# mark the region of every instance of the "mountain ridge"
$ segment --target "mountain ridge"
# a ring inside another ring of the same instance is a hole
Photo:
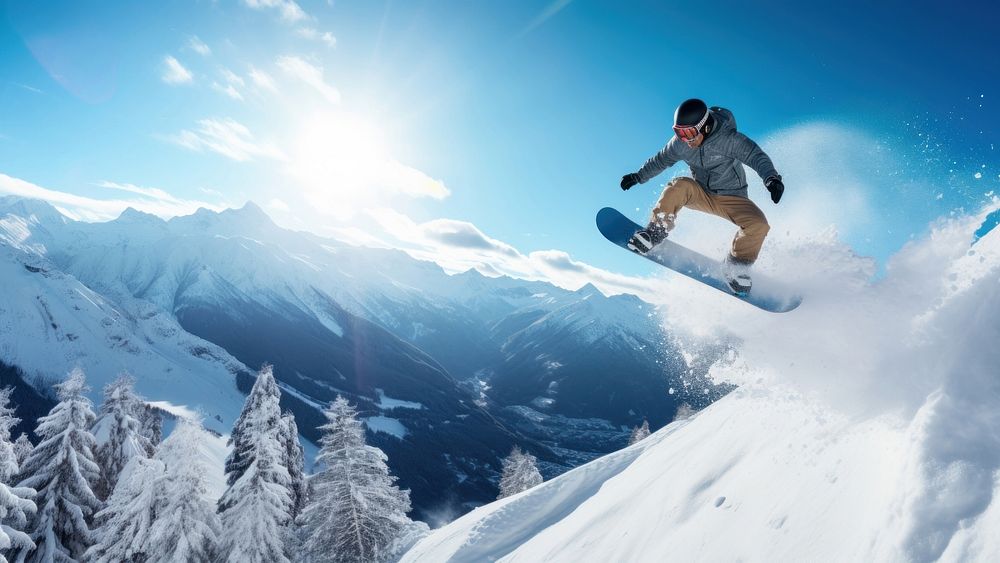
[[[660,329],[652,319],[653,307],[632,296],[607,297],[590,284],[572,292],[544,282],[486,277],[474,270],[450,277],[437,264],[417,261],[398,250],[364,249],[277,227],[257,205],[249,203],[239,210],[204,210],[164,222],[131,211],[108,223],[63,222],[48,229],[0,230],[0,239],[65,271],[110,300],[146,303],[175,318],[181,329],[229,351],[244,367],[272,362],[278,381],[302,395],[288,394],[305,436],[314,438],[315,403],[333,399],[335,391],[346,394],[368,416],[387,416],[407,432],[405,438],[374,431],[369,436],[398,467],[410,467],[400,474],[403,485],[414,489],[414,504],[429,514],[437,492],[454,490],[459,512],[490,498],[502,455],[517,441],[543,461],[549,477],[602,452],[566,449],[559,441],[571,435],[576,448],[586,445],[579,428],[599,428],[585,421],[595,417],[607,420],[595,447],[610,448],[616,427],[623,444],[630,428],[646,417],[657,426],[668,422],[682,399],[665,392],[681,366],[634,350],[660,348]],[[413,404],[435,404],[433,379],[445,382],[451,406],[381,415],[376,389]],[[426,452],[441,452],[455,473],[474,477],[457,479],[439,473],[418,477],[416,439]],[[530,424],[530,437],[510,428],[528,428],[520,413],[505,422],[510,396],[548,416],[545,425]],[[643,377],[620,380],[592,372],[618,364]],[[532,336],[549,342],[549,363],[531,360]],[[616,401],[598,404],[579,398],[595,391],[617,396]],[[468,427],[453,438],[453,445],[431,437],[435,432]],[[586,344],[596,362],[575,362],[571,359]],[[525,334],[523,323],[512,319],[545,320]],[[424,373],[422,386],[403,372]],[[458,443],[476,456],[466,459],[458,453]],[[476,436],[490,445],[473,444],[461,435]],[[549,368],[570,362],[573,371]],[[10,201],[0,217],[12,217]],[[363,350],[383,350],[377,356]]]

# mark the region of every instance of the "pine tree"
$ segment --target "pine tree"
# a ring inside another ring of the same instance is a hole
[[[28,562],[77,561],[93,542],[89,519],[101,508],[101,502],[92,491],[99,478],[99,468],[94,458],[95,439],[89,430],[95,419],[91,403],[83,394],[87,391],[83,372],[77,367],[65,381],[55,386],[60,402],[45,416],[40,418],[36,433],[42,439],[21,467],[20,476],[23,480],[19,486],[33,488],[39,492],[36,501],[38,509],[30,536],[37,546],[27,557]]]
[[[284,447],[283,463],[288,471],[290,479],[290,492],[292,500],[292,508],[291,517],[294,522],[306,502],[306,482],[304,472],[304,451],[299,439],[297,426],[293,414],[289,413],[282,417],[280,429],[281,429],[280,439]]]
[[[224,463],[228,487],[234,485],[242,476],[253,460],[250,454],[256,439],[254,433],[265,433],[278,440],[281,416],[279,404],[280,395],[271,365],[264,365],[259,373],[254,385],[244,404],[241,414],[235,423],[227,444],[232,448]],[[229,507],[220,501],[219,512],[224,512]],[[254,423],[259,427],[251,428]]]
[[[143,437],[149,442],[149,447],[148,456],[152,457],[162,440],[162,428],[163,418],[160,410],[148,404],[143,404],[142,412],[140,418],[140,423],[141,427],[140,432]]]
[[[21,421],[14,416],[14,409],[7,406],[13,389],[9,387],[0,390],[0,563],[8,563],[7,557],[32,550],[35,546],[29,535],[25,533],[30,519],[36,509],[33,499],[36,493],[33,489],[10,486],[11,481],[19,472],[19,463],[14,445],[10,441],[10,429]]]
[[[95,452],[96,458],[101,470],[101,476],[94,491],[98,498],[108,498],[114,489],[120,475],[131,460],[138,457],[147,458],[152,447],[148,439],[141,434],[141,425],[139,418],[143,411],[144,403],[134,390],[135,379],[125,373],[104,388],[104,402],[92,431],[98,444]]]
[[[147,552],[150,557],[148,563],[194,563],[214,560],[220,529],[220,523],[213,504],[209,499],[206,469],[201,452],[205,441],[205,432],[197,421],[181,419],[168,438],[164,440],[154,458],[163,462],[166,469],[162,477],[163,500],[150,533],[150,541]]]
[[[677,409],[674,416],[674,420],[684,420],[692,417],[697,412],[689,403],[685,402],[680,405]]]
[[[31,443],[27,433],[23,432],[21,434],[13,444],[14,451],[19,467],[23,464],[35,446]]]
[[[500,484],[500,491],[497,498],[501,499],[518,493],[540,484],[544,480],[536,466],[537,459],[531,454],[522,451],[518,446],[514,446],[509,456],[502,461],[503,466]]]
[[[269,365],[261,370],[230,438],[233,449],[226,461],[227,482],[229,486],[218,503],[224,538],[220,546],[223,562],[242,563],[287,562],[283,539],[290,524],[292,508],[291,479],[284,463],[287,448],[281,439],[282,419],[279,404],[279,392]]]
[[[644,419],[643,424],[634,428],[632,432],[629,440],[628,445],[632,445],[644,439],[650,435],[650,431],[648,421]]]
[[[131,460],[124,470],[104,508],[95,515],[96,533],[97,542],[87,550],[84,560],[90,563],[146,563],[150,558],[151,528],[157,515],[162,498],[160,491],[164,469],[163,462],[139,456]]]
[[[13,387],[0,388],[0,456],[0,483],[6,483],[17,474],[19,466],[13,443],[10,442],[12,428],[22,421],[15,416],[15,408],[10,405],[10,398],[13,392]]]
[[[365,444],[364,430],[355,410],[343,397],[338,397],[324,412],[327,422],[322,428],[321,448],[317,461],[323,469],[310,479],[310,497],[301,519],[304,539],[303,550],[311,562],[383,561],[391,555],[394,543],[411,522],[406,514],[410,509],[409,491],[401,490],[395,485],[396,478],[389,474],[385,454],[379,449]]]

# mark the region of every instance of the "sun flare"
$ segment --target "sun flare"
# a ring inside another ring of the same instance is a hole
[[[295,149],[293,153],[292,172],[304,182],[308,188],[318,188],[337,193],[354,191],[362,188],[364,183],[371,181],[388,156],[380,129],[371,122],[359,116],[345,113],[312,115],[302,123],[296,135]]]
[[[383,129],[373,121],[359,115],[346,113],[315,113],[301,123],[295,134],[294,148],[289,164],[289,173],[296,181],[307,201],[318,209],[340,218],[348,219],[363,208],[379,207],[391,204],[387,199],[401,196],[443,198],[450,194],[442,182],[394,159]]]

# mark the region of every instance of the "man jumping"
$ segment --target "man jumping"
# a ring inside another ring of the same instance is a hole
[[[621,180],[621,188],[626,191],[637,184],[646,182],[682,159],[690,166],[693,177],[676,177],[668,183],[655,207],[647,227],[636,232],[627,243],[630,249],[644,255],[665,239],[674,226],[677,213],[685,207],[722,217],[739,227],[726,260],[728,266],[726,274],[728,283],[735,293],[744,295],[750,292],[752,284],[748,269],[756,260],[770,227],[762,210],[748,198],[747,183],[743,164],[749,166],[761,177],[775,204],[781,200],[784,186],[768,155],[752,140],[737,131],[734,115],[729,110],[718,107],[708,108],[701,99],[688,99],[675,110],[673,130],[675,134],[660,151],[646,162],[638,171],[624,175]]]

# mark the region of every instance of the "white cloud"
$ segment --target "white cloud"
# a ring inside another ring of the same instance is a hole
[[[38,94],[45,94],[42,90],[32,86],[20,83],[14,82],[9,83],[13,85],[33,93]]]
[[[116,218],[129,207],[164,218],[190,214],[202,207],[215,210],[223,210],[225,205],[195,200],[187,200],[175,197],[163,190],[155,188],[145,188],[134,185],[109,182],[101,182],[97,185],[107,188],[137,194],[140,198],[112,199],[96,199],[45,188],[17,178],[0,173],[0,194],[7,194],[43,200],[48,202],[73,219],[88,221],[106,221]]]
[[[340,102],[340,93],[336,88],[327,84],[324,79],[324,73],[322,68],[314,65],[297,56],[282,56],[277,61],[278,66],[292,76],[302,81],[314,89],[329,102],[335,104]]]
[[[272,198],[266,205],[266,209],[282,213],[290,213],[291,209],[289,205],[282,200],[277,198]]]
[[[435,262],[451,273],[461,272],[473,268],[488,276],[506,275],[522,279],[544,280],[568,289],[577,289],[588,283],[592,283],[606,294],[632,293],[652,303],[662,302],[663,297],[656,279],[632,277],[611,272],[572,259],[568,253],[560,250],[546,250],[523,254],[511,245],[488,236],[470,222],[447,219],[437,219],[418,224],[402,213],[389,209],[370,209],[368,213],[378,226],[376,230],[343,229],[336,232],[339,236],[360,244],[401,248],[417,258]],[[393,238],[387,241],[374,238],[372,232],[383,233]]]
[[[250,8],[259,10],[276,9],[280,14],[281,19],[287,22],[293,23],[309,19],[309,17],[301,7],[293,0],[243,0],[243,3]]]
[[[463,221],[444,219],[436,219],[424,223],[418,226],[424,236],[429,240],[448,247],[474,251],[481,251],[511,257],[520,257],[520,253],[512,246],[495,239],[490,238],[471,223]]]
[[[230,84],[242,87],[245,86],[245,82],[243,78],[227,68],[222,68],[220,72],[227,83]]]
[[[413,197],[428,197],[440,200],[448,197],[451,193],[442,181],[434,179],[421,171],[393,160],[387,160],[380,167],[378,181],[387,186],[394,186],[401,194]]]
[[[251,66],[249,75],[252,82],[258,89],[272,92],[276,92],[277,88],[274,79],[266,72]]]
[[[217,190],[212,189],[203,187],[200,187],[199,190],[203,193],[214,197],[221,198],[223,197],[223,194]]]
[[[330,32],[321,32],[315,28],[309,27],[303,27],[296,30],[296,33],[300,36],[309,40],[315,41],[319,41],[327,45],[327,47],[332,48],[336,46],[337,41],[335,36]]]
[[[197,53],[202,56],[207,56],[211,55],[211,50],[209,46],[202,41],[196,36],[190,36],[188,43],[188,47]]]
[[[164,138],[168,141],[197,152],[211,151],[237,161],[248,161],[258,157],[272,158],[278,160],[284,160],[285,156],[281,150],[272,143],[257,141],[247,127],[236,121],[228,119],[204,119],[199,121],[197,131],[184,130],[175,135]]]
[[[232,84],[228,84],[224,86],[217,82],[213,82],[212,89],[221,93],[233,99],[242,101],[244,99],[242,95]]]
[[[213,90],[221,93],[233,99],[242,101],[244,97],[240,91],[241,88],[244,88],[246,83],[244,79],[229,69],[227,68],[220,68],[220,74],[224,80],[224,84],[217,82],[213,82],[212,86]]]
[[[125,184],[107,181],[101,181],[95,185],[105,188],[129,192],[144,196],[150,198],[163,200],[178,201],[164,190],[156,188],[148,188],[126,183]]]
[[[193,74],[181,64],[175,57],[167,55],[164,59],[163,64],[165,68],[161,77],[163,81],[169,84],[182,84],[191,83],[193,80]]]

